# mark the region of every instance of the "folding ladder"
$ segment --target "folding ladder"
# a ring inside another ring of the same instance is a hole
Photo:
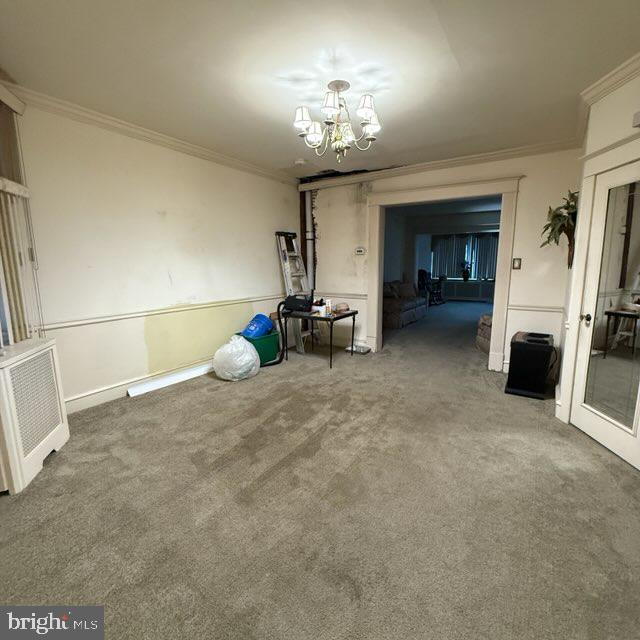
[[[304,263],[298,247],[297,236],[296,232],[276,231],[277,248],[287,295],[303,294],[308,295],[312,294],[309,284]],[[303,332],[301,328],[301,320],[291,318],[296,345],[297,353],[304,353],[304,344],[303,337],[310,332]]]

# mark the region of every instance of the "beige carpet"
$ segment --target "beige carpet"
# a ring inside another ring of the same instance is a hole
[[[366,356],[337,355],[331,372],[324,354],[293,356],[289,362],[263,371],[253,380],[227,384],[206,376],[138,399],[123,399],[71,416],[72,439],[21,496],[0,496],[0,601],[9,603],[106,604],[107,638],[198,638],[324,640],[354,639],[629,640],[640,637],[640,474],[575,429],[553,419],[553,404],[503,394],[505,376],[486,371],[486,356],[473,348],[476,319],[485,306],[453,302],[431,310],[425,320],[388,336],[384,352]]]

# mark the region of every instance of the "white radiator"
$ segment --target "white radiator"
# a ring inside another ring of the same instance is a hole
[[[31,339],[5,348],[5,353],[0,358],[0,491],[18,492],[25,488],[42,468],[43,461],[52,451],[60,449],[69,438],[69,433],[60,379],[55,340]]]

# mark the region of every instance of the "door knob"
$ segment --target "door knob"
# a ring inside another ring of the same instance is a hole
[[[587,325],[591,322],[592,318],[591,314],[587,313],[588,314],[582,314],[581,313],[580,318],[581,322],[583,319]]]

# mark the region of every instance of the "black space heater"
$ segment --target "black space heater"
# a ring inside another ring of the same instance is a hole
[[[549,334],[530,332],[518,332],[512,337],[507,385],[505,389],[506,393],[540,399],[553,398],[557,374],[558,352],[553,343],[553,336]]]

